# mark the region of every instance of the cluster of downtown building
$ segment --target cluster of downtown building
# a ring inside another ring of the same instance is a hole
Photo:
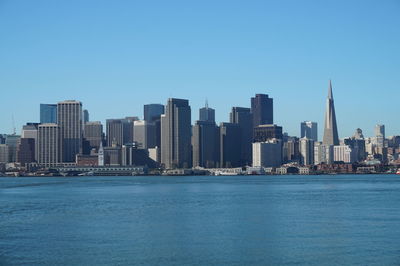
[[[33,169],[42,168],[84,166],[98,167],[139,165],[151,168],[176,169],[203,168],[238,168],[249,167],[253,169],[262,168],[278,168],[284,165],[331,167],[336,164],[353,164],[359,162],[375,164],[386,164],[398,159],[400,136],[385,138],[385,130],[383,125],[377,125],[375,137],[364,138],[361,129],[357,129],[354,136],[339,141],[331,83],[326,104],[324,134],[322,142],[318,141],[317,122],[302,122],[300,138],[289,136],[283,132],[282,127],[274,124],[273,117],[273,99],[265,94],[256,94],[250,101],[250,107],[233,107],[230,114],[230,122],[215,123],[215,110],[207,105],[199,110],[199,119],[192,126],[191,117],[191,108],[188,100],[182,99],[170,98],[165,106],[161,104],[152,104],[144,105],[144,116],[142,120],[137,117],[127,117],[120,119],[106,119],[105,133],[101,121],[90,121],[88,111],[83,109],[81,102],[72,100],[40,105],[40,123],[27,123],[22,129],[22,134],[0,135],[0,163],[7,164],[13,163],[18,166]]]

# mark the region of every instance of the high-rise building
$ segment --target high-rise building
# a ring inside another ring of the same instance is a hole
[[[215,122],[215,111],[214,109],[209,107],[208,105],[208,101],[206,101],[205,107],[201,108],[199,111],[199,121],[202,121]]]
[[[385,126],[380,124],[379,124],[375,126],[375,140],[377,148],[381,148],[381,149],[385,147],[384,142],[385,144]]]
[[[283,135],[282,128],[283,127],[272,124],[267,124],[269,125],[260,125],[254,128],[253,141],[254,142],[265,142],[271,139],[283,139]]]
[[[9,145],[8,146],[9,160],[9,162],[16,162],[17,160],[17,148],[21,135],[11,134],[10,135],[6,135],[5,144]]]
[[[241,146],[240,142],[241,138],[240,128],[238,124],[228,123],[220,123],[220,167],[228,168],[237,167],[241,167]]]
[[[160,104],[146,104],[148,105],[144,105],[144,120],[149,123],[154,122],[157,120],[160,120],[161,115],[164,114],[164,105]]]
[[[40,104],[40,123],[44,124],[45,123],[57,123],[57,104]]]
[[[83,133],[82,110],[82,103],[78,101],[72,100],[66,100],[58,103],[57,108],[57,123],[60,127],[61,151],[61,158],[62,162],[76,162],[76,155],[82,152],[82,137]]]
[[[39,123],[28,123],[22,127],[21,138],[29,139],[33,139],[34,141],[34,160],[37,161],[38,159],[38,150],[37,146],[38,142],[38,129]]]
[[[282,162],[282,141],[277,139],[271,139],[265,142],[257,142],[253,143],[253,167],[277,167],[281,166]]]
[[[196,122],[192,129],[193,133],[192,137],[193,157],[193,167],[198,167],[213,168],[219,166],[219,130],[215,123],[216,122],[204,121],[196,121]]]
[[[338,146],[334,146],[334,161],[336,162],[353,163],[357,161],[357,152],[355,148],[352,148],[348,145],[336,145]]]
[[[323,163],[328,164],[332,164],[334,161],[334,146],[332,145],[325,145],[321,142],[315,142],[314,145],[314,164],[319,164]]]
[[[282,152],[283,160],[285,163],[292,162],[299,162],[300,158],[299,145],[299,139],[296,137],[289,137],[285,139],[283,143],[283,147]]]
[[[251,98],[251,111],[253,115],[253,126],[256,127],[260,125],[269,124],[273,124],[273,99],[268,96],[269,95],[263,94],[256,94],[255,97]]]
[[[83,109],[83,122],[86,123],[90,121],[89,118],[89,111],[85,109],[84,111]]]
[[[186,168],[191,167],[192,162],[191,155],[191,109],[188,100],[170,98],[166,107],[165,114],[161,116],[161,160],[165,168]]]
[[[137,148],[144,149],[152,148],[156,147],[156,142],[155,125],[154,123],[148,122],[144,120],[139,120],[134,122],[134,142],[136,142],[138,146]]]
[[[98,150],[99,147],[103,140],[103,126],[101,122],[99,121],[95,121],[91,122],[86,122],[84,126],[84,138],[85,142],[88,146],[89,151],[90,150],[94,148],[94,149]]]
[[[304,137],[300,139],[299,147],[301,160],[301,164],[306,166],[313,165],[314,163],[314,140],[310,139]]]
[[[336,118],[335,111],[333,95],[332,91],[332,87],[331,80],[329,84],[328,95],[326,105],[325,124],[324,131],[323,144],[326,145],[339,145],[338,129],[337,128]]]
[[[55,166],[57,164],[61,162],[61,131],[59,125],[52,123],[47,123],[45,124],[40,124],[38,127],[38,164],[47,167]]]
[[[9,159],[10,158],[9,153],[9,146],[6,144],[0,144],[0,163],[8,163],[10,162]]]
[[[17,162],[24,166],[35,161],[35,139],[31,138],[20,138],[19,142],[17,146]]]
[[[138,119],[135,117],[128,117],[124,119],[108,119],[106,120],[107,142],[107,147],[111,147],[113,142],[115,142],[117,146],[121,146],[127,143],[132,143],[134,138],[134,122]]]
[[[252,161],[252,151],[253,129],[253,123],[252,114],[250,108],[237,107],[233,107],[230,116],[230,123],[233,123],[239,125],[240,129],[241,159],[241,166],[251,165]]]
[[[318,141],[318,135],[317,122],[305,121],[301,123],[301,138],[307,137],[305,138],[311,139],[315,141]]]

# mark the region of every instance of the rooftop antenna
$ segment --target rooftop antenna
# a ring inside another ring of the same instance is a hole
[[[12,113],[12,123],[13,131],[13,135],[16,135],[16,130],[14,116]]]
[[[205,107],[208,109],[209,105],[208,107],[208,99],[206,97]]]

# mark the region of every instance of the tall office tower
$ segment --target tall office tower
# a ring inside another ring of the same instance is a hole
[[[83,110],[83,122],[85,123],[89,122],[89,114],[88,110],[84,109],[86,110]]]
[[[98,150],[103,140],[103,126],[100,121],[95,121],[91,122],[86,122],[84,126],[84,137],[85,143],[87,143],[89,150],[93,149],[94,147],[97,151]]]
[[[132,143],[133,141],[133,132],[134,122],[138,119],[135,117],[126,117],[128,118],[120,119],[108,119],[106,120],[107,142],[107,146],[111,148],[113,141],[117,146],[121,146],[127,143]]]
[[[40,104],[40,123],[57,123],[57,104]]]
[[[22,127],[21,138],[29,139],[33,139],[34,141],[34,160],[37,161],[38,159],[38,151],[37,147],[38,141],[38,129],[39,123],[28,123]]]
[[[384,142],[385,144],[385,126],[379,124],[375,126],[375,134],[376,144],[377,148],[383,148],[385,147]]]
[[[0,134],[0,144],[5,144],[5,136],[2,134]]]
[[[192,136],[193,158],[193,167],[197,167],[214,168],[219,165],[219,130],[215,123],[216,122],[204,121],[196,121],[196,122],[192,129],[193,134]]]
[[[117,143],[113,143],[112,146],[103,148],[104,156],[104,165],[115,166],[120,166],[121,164],[121,151],[122,147],[117,145],[115,144]]]
[[[358,162],[362,161],[366,159],[366,149],[365,140],[363,139],[357,139],[353,137],[351,138],[346,138],[342,141],[345,146],[349,146],[355,154],[354,162]]]
[[[282,141],[277,139],[272,139],[265,142],[257,142],[253,143],[253,162],[252,167],[277,167],[281,166],[282,162]]]
[[[271,139],[283,139],[282,127],[281,126],[273,125],[260,125],[254,128],[253,141],[254,142],[263,142],[267,141]]]
[[[48,123],[39,125],[38,130],[38,164],[46,167],[50,167],[55,165],[61,162],[61,131],[59,125],[52,123]]]
[[[220,167],[228,168],[237,167],[241,167],[241,151],[240,138],[241,140],[240,128],[238,124],[228,123],[220,123]]]
[[[9,162],[16,162],[17,160],[17,146],[19,142],[21,136],[20,135],[12,134],[10,135],[6,135],[5,144],[8,144]]]
[[[269,95],[263,94],[256,94],[255,97],[251,98],[251,111],[253,115],[253,126],[256,127],[260,125],[271,124],[273,124],[273,99],[268,96]]]
[[[161,161],[165,168],[186,168],[191,167],[192,162],[191,157],[191,109],[188,100],[170,98],[166,107],[165,114],[161,116]]]
[[[299,147],[300,149],[301,164],[306,166],[313,165],[314,163],[314,140],[310,139],[304,137],[300,139]]]
[[[240,141],[241,149],[241,165],[244,166],[251,165],[252,161],[252,147],[253,131],[253,127],[252,114],[250,108],[237,107],[233,107],[230,116],[230,123],[233,123],[239,125],[241,133]]]
[[[339,145],[339,140],[337,127],[333,95],[332,91],[332,87],[331,80],[329,84],[328,95],[326,105],[325,124],[324,131],[323,144],[326,145]]]
[[[144,120],[139,120],[134,122],[134,137],[133,141],[137,143],[138,147],[136,148],[145,149],[152,148],[156,147],[156,142],[155,125],[154,123],[148,122]]]
[[[144,105],[144,120],[147,122],[155,122],[155,121],[160,119],[161,115],[164,114],[164,105],[160,104],[146,104],[148,105]]]
[[[61,162],[76,162],[76,155],[82,152],[82,134],[83,130],[82,125],[82,104],[80,101],[68,100],[57,103],[57,123],[60,127],[61,151]]]
[[[318,135],[317,122],[305,121],[301,123],[301,138],[307,137],[305,138],[310,139],[311,139],[315,141],[318,141]]]
[[[215,122],[215,111],[214,109],[209,107],[208,105],[208,101],[206,101],[205,107],[201,108],[199,111],[199,121],[202,121]]]
[[[35,139],[31,138],[21,138],[17,146],[17,162],[24,166],[35,161]]]
[[[353,136],[354,139],[362,139],[363,141],[364,137],[362,130],[359,128],[357,128],[355,134]]]
[[[0,163],[7,163],[11,162],[9,160],[10,155],[9,157],[9,146],[6,144],[0,144]]]

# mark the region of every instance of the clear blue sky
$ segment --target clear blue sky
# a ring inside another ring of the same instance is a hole
[[[136,115],[142,117],[143,103],[166,103],[168,97],[186,98],[190,100],[194,120],[207,97],[211,107],[215,108],[218,122],[227,121],[231,106],[250,106],[250,97],[257,93],[266,93],[274,98],[275,122],[292,135],[299,135],[299,123],[304,120],[318,121],[321,136],[328,82],[332,78],[340,138],[351,135],[357,127],[363,128],[365,135],[372,135],[375,123],[386,124],[387,135],[400,134],[400,0],[286,1],[150,1],[40,1],[0,0],[0,133],[12,132],[12,114],[18,130],[26,122],[39,121],[39,104],[71,99],[80,100],[89,111],[92,121]]]

